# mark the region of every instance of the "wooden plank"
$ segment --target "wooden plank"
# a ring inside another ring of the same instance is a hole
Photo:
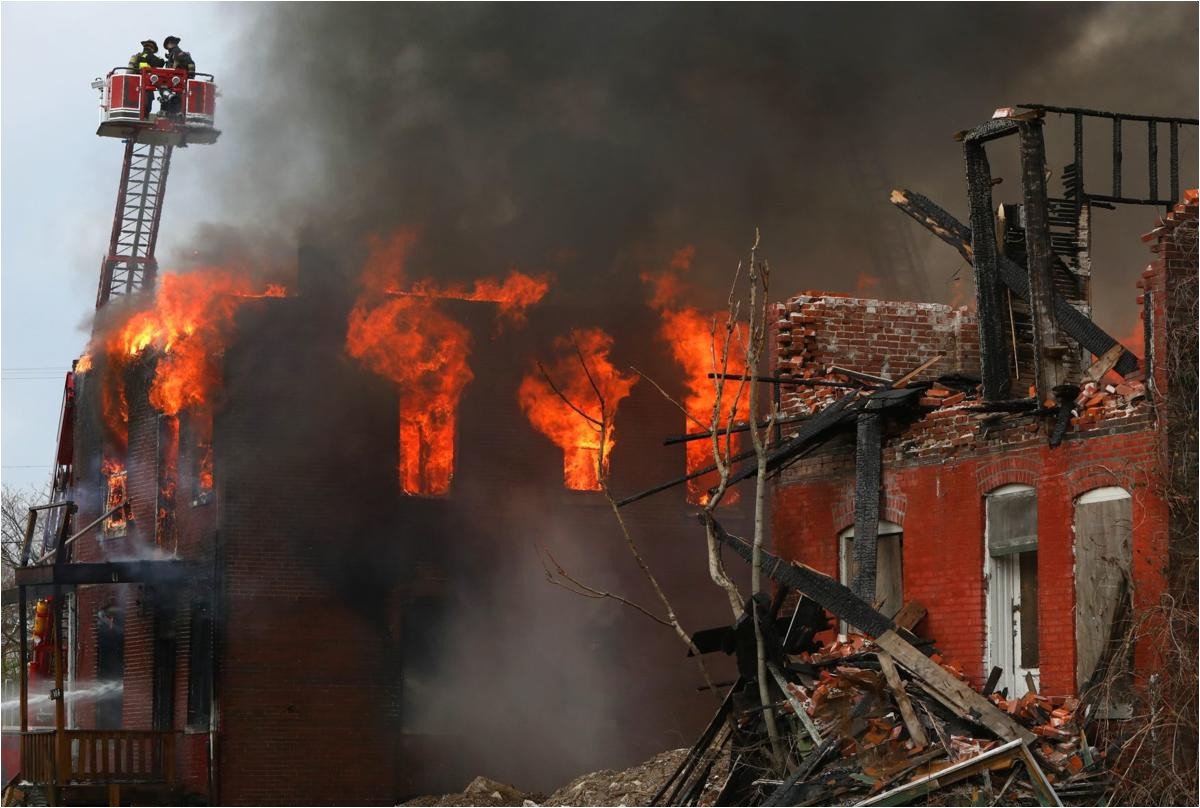
[[[993,666],[986,681],[981,694],[985,696],[990,696],[995,690],[1003,673],[1003,668],[999,666]]]
[[[1059,806],[1063,805],[1029,748],[1023,743],[1018,754],[1024,762],[1030,777],[1031,783],[1040,805],[1047,806]]]
[[[999,709],[987,699],[953,676],[906,641],[894,631],[889,631],[875,637],[876,643],[893,657],[895,661],[909,671],[940,701],[961,717],[986,727],[1003,739],[1033,742],[1037,737]]]
[[[768,662],[768,668],[780,689],[790,704],[804,728],[814,743],[820,744],[822,740],[819,731],[802,704],[788,687],[788,683],[781,671],[775,663]]]
[[[882,671],[888,684],[895,696],[905,725],[911,739],[919,747],[928,746],[929,741],[914,711],[903,682],[900,677],[890,654],[885,651],[879,651],[878,656]]]
[[[1124,348],[1119,344],[1114,344],[1089,367],[1082,376],[1081,383],[1083,384],[1099,382],[1116,364],[1124,353]]]
[[[899,627],[912,631],[915,627],[928,613],[921,603],[914,601],[908,601],[893,618],[893,622]]]
[[[916,376],[928,369],[945,358],[945,354],[939,354],[922,363],[916,368],[903,376],[892,385],[892,389],[903,389],[916,378]]]
[[[1019,740],[1014,740],[969,759],[961,761],[927,776],[901,785],[873,796],[859,803],[860,806],[877,805],[903,805],[921,796],[943,788],[956,782],[1020,756],[1020,750],[1025,745]]]

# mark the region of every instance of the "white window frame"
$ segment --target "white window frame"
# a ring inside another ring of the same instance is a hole
[[[984,544],[985,624],[985,670],[989,671],[996,666],[1002,667],[1002,674],[996,686],[997,691],[1007,688],[1009,697],[1019,697],[1026,692],[1026,673],[1032,676],[1035,687],[1040,690],[1040,667],[1024,668],[1019,665],[1019,655],[1022,642],[1020,612],[1021,600],[1020,553],[993,558],[990,552],[989,540],[990,524],[988,517],[988,504],[991,499],[1007,495],[1037,491],[1033,486],[1021,484],[1007,484],[991,491],[984,497],[985,521]],[[998,642],[1002,625],[1007,627],[1006,642]]]

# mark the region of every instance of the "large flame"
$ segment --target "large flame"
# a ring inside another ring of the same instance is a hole
[[[720,372],[728,313],[706,314],[682,301],[689,291],[684,275],[690,270],[695,248],[685,247],[676,252],[669,267],[664,272],[643,274],[641,279],[653,289],[650,304],[661,316],[660,337],[669,345],[676,363],[683,369],[686,393],[681,402],[690,416],[686,423],[686,431],[697,431],[697,421],[706,429],[711,425],[717,397],[716,381],[708,377],[709,373]],[[738,381],[726,381],[723,387],[719,427],[725,427],[731,418],[736,420],[745,416],[747,394]],[[735,375],[745,374],[746,329],[740,323],[730,342],[727,361],[722,372]],[[714,463],[712,440],[700,439],[686,443],[687,469],[690,473]],[[688,481],[688,501],[695,503],[705,503],[709,489],[717,483],[717,475],[713,473]],[[723,500],[730,504],[738,499],[738,491],[730,489]],[[735,454],[741,443],[736,434],[730,444]],[[720,450],[726,449],[722,438]]]
[[[184,274],[166,274],[160,277],[150,307],[132,313],[107,337],[105,349],[109,362],[108,373],[117,384],[109,390],[106,418],[112,426],[117,412],[124,413],[118,420],[127,422],[127,405],[121,380],[126,367],[149,350],[159,355],[149,393],[150,403],[165,415],[176,415],[184,409],[199,407],[209,402],[220,381],[219,358],[224,350],[235,312],[248,298],[285,295],[287,291],[278,286],[269,286],[264,290],[249,277],[218,268],[203,268]]]
[[[609,458],[614,445],[614,418],[619,403],[628,396],[638,377],[632,374],[621,374],[609,360],[613,339],[600,328],[574,331],[570,337],[559,337],[554,344],[559,357],[544,369],[554,383],[553,388],[539,367],[532,369],[524,378],[518,390],[519,403],[532,424],[562,449],[564,458],[564,485],[572,490],[599,490],[601,477],[607,473]]]
[[[510,323],[520,323],[525,320],[527,308],[541,300],[549,289],[549,276],[544,274],[536,277],[525,274],[513,269],[503,281],[493,278],[476,279],[469,289],[463,284],[441,286],[429,279],[415,282],[409,290],[393,289],[393,293],[481,302],[497,303],[499,316]]]

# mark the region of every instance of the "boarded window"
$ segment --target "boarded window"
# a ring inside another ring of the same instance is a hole
[[[1117,609],[1123,598],[1123,590],[1130,569],[1132,536],[1132,511],[1130,494],[1122,489],[1110,487],[1087,492],[1077,501],[1075,513],[1075,529],[1077,685],[1087,684],[1108,645]]]
[[[903,542],[900,526],[881,521],[877,541],[876,566],[876,601],[881,612],[888,617],[894,616],[903,606]],[[858,566],[853,547],[853,528],[843,532],[840,544],[840,566],[842,583],[848,586],[852,583],[857,573]]]
[[[1028,552],[1037,549],[1037,502],[1036,493],[1032,488],[1008,493],[1001,493],[989,496],[987,502],[988,551],[994,557]]]

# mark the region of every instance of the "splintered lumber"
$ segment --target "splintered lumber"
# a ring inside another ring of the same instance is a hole
[[[945,242],[956,248],[969,262],[973,262],[972,231],[926,197],[908,190],[892,191],[891,201],[904,212],[924,226]],[[1119,343],[1056,292],[1053,296],[1054,315],[1061,327],[1086,350],[1096,356],[1102,355]],[[998,267],[1001,280],[1018,297],[1028,303],[1030,295],[1027,276],[1024,269],[1006,256],[998,255]],[[1139,369],[1139,359],[1123,347],[1121,356],[1114,368],[1120,375],[1127,375]]]
[[[871,637],[940,701],[962,718],[978,723],[1005,739],[1035,740],[1035,736],[978,693],[954,677],[901,635],[892,621],[877,611],[846,587],[832,578],[804,565],[786,560],[760,549],[759,567],[772,579],[802,593],[839,618]],[[711,520],[715,537],[749,562],[753,564],[753,546],[744,539],[729,534],[718,521]]]
[[[1124,352],[1124,348],[1119,344],[1115,344],[1102,355],[1086,370],[1081,379],[1081,384],[1093,383],[1098,382],[1115,366]]]
[[[803,705],[788,687],[788,683],[782,672],[774,662],[767,662],[768,669],[793,709],[804,728],[815,744],[820,744],[822,739],[816,725],[808,715]]]
[[[1046,777],[1040,766],[1026,744],[1022,743],[1019,755],[1024,762],[1030,777],[1031,783],[1040,805],[1047,806],[1061,806],[1062,802]]]
[[[905,726],[913,743],[920,747],[926,747],[929,742],[922,726],[919,721],[891,656],[885,651],[880,651],[878,655],[881,669],[888,684],[895,696]]]
[[[1019,749],[1025,745],[1019,740],[1014,740],[966,760],[960,761],[936,772],[875,795],[859,803],[860,806],[877,805],[904,805],[924,795],[934,792],[966,778],[1012,762],[1020,756]]]
[[[920,603],[916,601],[908,601],[893,618],[893,622],[899,627],[912,631],[915,627],[927,614],[925,607]]]
[[[903,667],[929,689],[930,693],[959,716],[984,726],[1003,739],[1032,742],[1037,738],[987,699],[956,678],[935,662],[930,659],[892,630],[875,637],[875,643],[886,651]]]

